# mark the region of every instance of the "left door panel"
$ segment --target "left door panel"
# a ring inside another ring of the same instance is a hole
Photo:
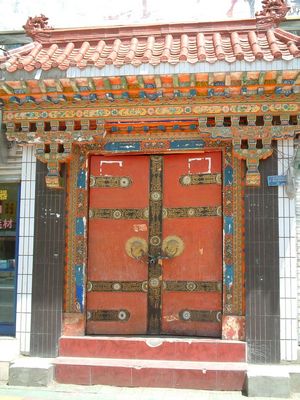
[[[147,332],[147,281],[148,277],[147,256],[147,248],[148,234],[148,201],[149,185],[148,181],[149,169],[149,159],[145,156],[126,156],[114,157],[92,156],[90,160],[90,186],[88,240],[88,272],[87,295],[87,334],[142,334]]]

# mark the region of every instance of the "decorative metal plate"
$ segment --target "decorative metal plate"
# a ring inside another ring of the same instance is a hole
[[[207,206],[202,206],[204,207],[193,207],[171,208],[164,208],[163,211],[163,218],[186,218],[207,217],[222,216],[222,207],[220,206],[211,207]]]
[[[90,219],[94,219],[98,218],[105,219],[130,219],[148,220],[150,212],[148,208],[138,209],[116,209],[98,208],[94,208],[89,210],[89,215]],[[162,208],[162,218],[189,218],[222,216],[222,206],[216,206],[212,207],[208,206],[201,207],[193,207],[171,208]],[[150,208],[151,206],[151,202],[153,203],[152,208],[154,215],[158,215],[156,214],[159,213],[159,206],[161,202],[151,198],[150,201]],[[153,198],[156,198],[156,192]]]
[[[90,292],[148,292],[148,281],[87,281],[87,291]],[[163,289],[167,291],[192,292],[222,292],[222,282],[189,281],[163,281],[162,284]],[[154,282],[160,282],[155,278],[150,281],[150,287],[157,287]]]
[[[152,334],[156,334],[160,333],[161,319],[161,286],[162,276],[161,261],[159,258],[161,251],[162,238],[163,188],[163,156],[150,156],[150,182],[149,205],[149,245],[148,286],[148,333]]]
[[[222,282],[217,282],[195,281],[165,281],[164,284],[164,289],[167,291],[193,292],[221,292],[222,290]]]
[[[129,320],[130,316],[130,312],[127,310],[121,309],[123,310],[88,310],[87,313],[87,320],[90,321],[99,321],[103,322],[105,321],[110,322],[114,321],[119,322],[125,322]]]
[[[98,218],[105,219],[117,219],[115,220],[122,219],[130,220],[135,219],[144,220],[148,220],[149,211],[148,208],[140,209],[112,209],[100,208],[96,208],[94,209],[90,209],[89,211],[89,215],[90,219]]]
[[[87,291],[90,292],[147,292],[148,288],[148,281],[88,281],[87,286]]]
[[[221,315],[222,315],[221,311],[216,311],[196,310],[181,310],[179,313],[179,319],[183,321],[187,321],[208,322],[220,322],[221,320]]]
[[[218,174],[194,174],[182,175],[179,179],[180,184],[184,186],[196,185],[205,184],[221,184],[222,182],[222,177],[220,173]]]
[[[130,177],[122,176],[121,177],[115,176],[98,176],[96,177],[91,175],[90,178],[90,187],[97,188],[125,188],[129,187],[132,183],[132,179]]]

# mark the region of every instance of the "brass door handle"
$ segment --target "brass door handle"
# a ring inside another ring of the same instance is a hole
[[[170,236],[166,237],[163,241],[162,248],[162,254],[161,258],[171,259],[172,258],[179,256],[184,250],[184,243],[182,239],[180,237],[173,235],[174,236]]]
[[[128,239],[125,245],[125,249],[128,256],[139,261],[142,261],[143,259],[148,257],[148,245],[146,240],[142,238],[137,237],[133,237],[129,239]]]
[[[142,238],[138,237],[132,237],[128,239],[125,245],[125,249],[128,256],[139,261],[143,261],[148,262],[153,265],[160,259],[171,259],[180,255],[184,250],[184,244],[183,240],[179,237],[174,235],[175,236],[169,236],[165,238],[162,245],[162,249],[160,254],[153,256],[148,253],[148,245],[146,240]]]

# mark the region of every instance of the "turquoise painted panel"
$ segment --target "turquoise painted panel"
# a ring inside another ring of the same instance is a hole
[[[233,170],[231,166],[227,166],[225,169],[224,178],[224,182],[226,186],[232,185],[233,183]]]
[[[141,150],[141,146],[140,142],[109,142],[104,145],[104,150],[109,151],[119,151],[126,152],[139,151]]]
[[[86,172],[84,170],[80,170],[77,177],[77,187],[83,189],[87,188],[86,187]]]
[[[84,235],[84,223],[83,218],[76,218],[76,235]]]
[[[225,268],[225,284],[227,288],[230,288],[232,286],[234,278],[234,270],[232,265],[226,265]]]
[[[224,226],[225,234],[233,234],[233,217],[225,216],[224,221]]]
[[[197,139],[199,140],[172,140],[170,143],[170,149],[193,149],[204,148],[205,146],[205,141],[201,139]]]
[[[84,281],[83,276],[83,265],[76,265],[75,268],[75,274],[76,294],[76,303],[78,310],[78,311],[82,312],[83,310],[84,289],[83,286]]]

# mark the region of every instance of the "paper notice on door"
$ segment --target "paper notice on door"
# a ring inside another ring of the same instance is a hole
[[[100,163],[100,176],[113,176],[119,173],[119,169],[123,167],[123,161],[115,160],[101,160]]]
[[[133,226],[133,230],[136,232],[140,232],[147,231],[147,225],[145,224],[134,224]]]
[[[188,161],[188,173],[191,174],[196,174],[203,173],[210,174],[211,172],[212,162],[211,157],[199,157],[197,158],[189,158]]]

